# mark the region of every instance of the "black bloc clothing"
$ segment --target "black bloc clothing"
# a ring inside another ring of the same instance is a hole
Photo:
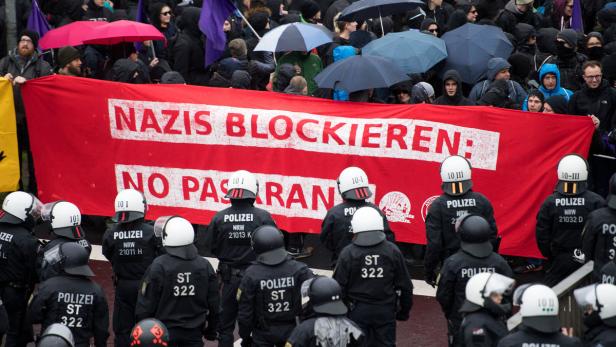
[[[364,335],[359,327],[351,320],[343,316],[325,316],[323,317],[315,317],[305,320],[293,330],[284,347],[367,347]],[[330,344],[326,344],[326,341],[334,341]],[[345,332],[342,334],[337,334],[340,332]]]

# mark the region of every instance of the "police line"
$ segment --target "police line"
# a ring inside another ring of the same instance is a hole
[[[586,117],[543,115],[486,107],[450,107],[426,105],[398,105],[358,104],[264,92],[176,85],[132,85],[62,76],[51,76],[30,81],[22,88],[41,199],[45,201],[64,199],[75,202],[85,214],[110,215],[114,196],[119,189],[134,188],[143,191],[150,205],[149,216],[180,214],[194,223],[207,224],[215,213],[228,203],[224,197],[229,174],[241,168],[257,174],[261,185],[256,205],[271,212],[280,228],[293,232],[319,233],[322,219],[330,208],[341,201],[335,180],[344,168],[354,164],[367,172],[374,195],[374,202],[385,212],[398,241],[425,244],[425,216],[431,202],[441,193],[439,169],[441,160],[453,154],[463,155],[472,162],[474,187],[493,202],[499,232],[503,237],[500,253],[518,256],[539,256],[534,233],[535,217],[541,203],[553,189],[556,182],[555,168],[559,159],[567,153],[587,154],[593,130],[592,122]]]

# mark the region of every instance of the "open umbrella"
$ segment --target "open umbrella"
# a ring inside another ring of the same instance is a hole
[[[374,56],[353,56],[330,65],[313,78],[320,88],[337,89],[343,89],[350,93],[361,90],[376,88],[385,88],[410,78],[390,59]]]
[[[382,21],[382,16],[388,16],[393,14],[404,13],[417,7],[425,3],[421,0],[360,0],[353,3],[342,11],[339,20],[344,21],[357,21],[372,18],[380,18],[382,33],[384,33]]]
[[[442,37],[445,42],[448,52],[453,53],[448,56],[446,64],[442,70],[443,72],[453,68],[459,72],[463,81],[470,84],[475,83],[484,77],[488,60],[495,57],[508,58],[513,49],[512,45],[503,32],[499,27],[487,25],[479,25],[469,23],[446,33]]]
[[[390,33],[383,37],[373,41],[366,45],[362,50],[362,55],[373,56],[378,56],[391,59],[404,71],[408,73],[424,73],[439,62],[447,57],[447,50],[444,41],[438,38],[433,35],[425,34],[415,30],[402,32]]]
[[[77,21],[49,31],[40,39],[39,44],[40,48],[45,50],[55,48],[60,48],[66,46],[78,46],[84,44],[83,40],[91,37],[91,33],[93,29],[102,25],[106,25],[108,23],[101,21]]]
[[[327,43],[332,42],[333,33],[323,26],[303,23],[291,23],[276,27],[264,35],[254,49],[256,51],[282,52],[295,51],[309,51],[314,48]]]
[[[128,20],[119,20],[94,28],[88,38],[84,40],[84,44],[112,45],[123,42],[138,42],[150,40],[165,40],[164,35],[152,25]]]

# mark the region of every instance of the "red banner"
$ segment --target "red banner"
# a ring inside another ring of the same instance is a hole
[[[132,187],[144,191],[150,206],[149,220],[161,215],[180,214],[195,223],[207,224],[215,212],[226,207],[226,180],[233,171],[244,169],[256,173],[260,184],[258,204],[272,213],[278,225],[285,230],[318,233],[327,210],[341,201],[336,188],[336,177],[346,167],[352,165],[364,168],[375,192],[374,201],[386,214],[399,241],[425,243],[424,219],[430,202],[440,193],[439,163],[452,153],[469,158],[473,166],[474,189],[486,195],[492,202],[499,231],[504,236],[500,253],[523,256],[538,256],[534,233],[535,217],[541,203],[554,190],[557,161],[567,153],[587,153],[593,129],[592,122],[586,117],[535,114],[487,107],[445,107],[426,105],[390,105],[349,103],[274,93],[177,85],[133,85],[59,76],[51,76],[27,82],[23,89],[40,196],[44,202],[63,199],[76,203],[85,214],[111,215],[117,190]]]

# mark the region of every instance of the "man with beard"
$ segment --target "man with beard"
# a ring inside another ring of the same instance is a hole
[[[75,48],[71,46],[66,46],[59,50],[57,59],[58,65],[58,74],[62,75],[71,76],[82,76],[81,66],[82,62],[80,58],[80,52]]]

